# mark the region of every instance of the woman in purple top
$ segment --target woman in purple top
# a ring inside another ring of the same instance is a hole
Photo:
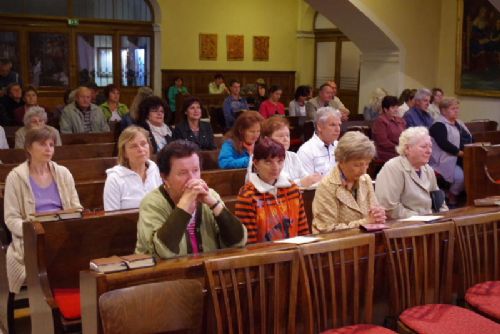
[[[61,166],[52,161],[56,139],[56,131],[50,127],[45,126],[27,131],[25,139],[25,149],[29,158],[10,172],[6,180],[4,196],[4,221],[12,235],[12,241],[7,250],[7,270],[10,293],[17,293],[25,280],[24,254],[23,243],[23,232],[22,228],[23,222],[30,220],[30,214],[73,208],[82,209],[75,187],[73,177],[66,167]]]
[[[406,126],[405,120],[398,116],[398,99],[394,96],[385,96],[382,101],[382,113],[375,121],[372,126],[372,136],[376,146],[377,152],[377,160],[384,163],[394,157],[398,156],[395,149],[399,142],[399,135],[405,130]]]

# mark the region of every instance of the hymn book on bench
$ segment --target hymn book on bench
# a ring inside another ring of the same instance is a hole
[[[141,268],[150,267],[155,265],[154,259],[151,255],[141,254],[130,254],[132,255],[120,256],[114,256],[103,258],[95,259],[90,262],[90,269],[98,272],[105,273],[109,273]]]
[[[53,221],[82,218],[83,216],[81,209],[71,208],[70,209],[54,211],[38,213],[33,213],[29,215],[29,220],[34,221],[42,222]]]

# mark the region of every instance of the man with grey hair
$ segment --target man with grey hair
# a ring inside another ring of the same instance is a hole
[[[99,107],[91,103],[91,92],[89,88],[81,86],[77,90],[75,96],[75,101],[67,105],[62,111],[60,119],[60,129],[61,133],[84,133],[109,132],[110,130],[109,126],[105,119],[103,112]]]
[[[337,110],[331,107],[323,107],[318,109],[315,115],[315,119],[316,129],[313,137],[303,144],[299,149],[297,154],[307,174],[319,173],[323,176],[328,174],[336,164],[334,152],[337,144],[337,140],[340,134],[341,117],[341,113]]]
[[[429,114],[428,110],[432,93],[427,88],[420,88],[416,93],[414,99],[415,105],[406,112],[404,116],[404,121],[405,119],[408,128],[418,126],[423,126],[428,128],[432,125],[434,121],[433,117]]]

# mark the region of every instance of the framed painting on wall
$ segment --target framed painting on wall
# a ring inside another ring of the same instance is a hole
[[[488,0],[458,0],[457,43],[455,89],[457,94],[461,95],[480,96],[500,97],[500,52],[500,13],[496,8],[492,6]]]
[[[202,60],[216,60],[217,58],[217,34],[206,34],[200,33],[199,36],[199,59]]]
[[[253,39],[253,60],[256,61],[269,61],[269,36],[254,36]]]
[[[244,58],[244,36],[242,35],[227,35],[227,60],[243,60]]]

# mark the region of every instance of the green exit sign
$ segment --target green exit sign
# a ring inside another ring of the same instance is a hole
[[[73,18],[68,18],[68,25],[71,26],[75,26],[79,25],[79,19]]]

